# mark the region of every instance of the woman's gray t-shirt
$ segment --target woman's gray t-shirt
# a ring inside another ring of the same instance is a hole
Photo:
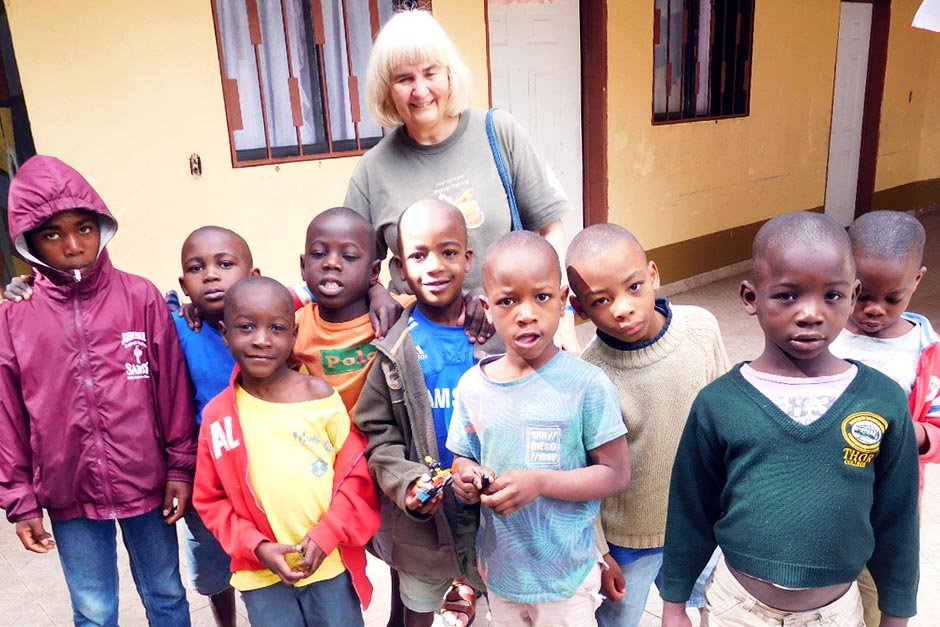
[[[463,113],[454,134],[438,144],[427,146],[415,143],[400,126],[363,156],[348,185],[345,204],[369,219],[379,236],[392,251],[397,253],[397,224],[400,214],[415,201],[427,198],[437,198],[455,205],[464,215],[468,226],[469,244],[475,251],[473,266],[464,283],[465,291],[480,286],[482,260],[489,245],[511,230],[510,211],[507,198],[496,168],[485,127],[485,110],[469,109]],[[536,150],[522,126],[507,111],[495,110],[494,123],[503,153],[508,165],[521,218],[525,229],[536,230],[562,217],[569,207],[568,199],[547,162]],[[394,271],[391,288],[399,292],[409,291]]]

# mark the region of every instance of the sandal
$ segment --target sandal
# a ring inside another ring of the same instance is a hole
[[[472,624],[475,618],[475,607],[478,594],[472,586],[459,580],[455,580],[445,595],[440,612],[444,624],[450,627],[467,627]]]

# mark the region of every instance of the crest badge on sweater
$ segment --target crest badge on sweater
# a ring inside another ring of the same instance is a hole
[[[147,354],[147,345],[146,332],[142,331],[123,331],[121,338],[121,346],[131,351],[125,363],[125,367],[127,380],[150,379],[149,366],[149,362],[145,358]]]
[[[888,423],[882,416],[869,412],[857,412],[846,417],[842,423],[842,434],[849,446],[843,449],[844,463],[850,466],[861,468],[865,468],[875,457],[880,448],[880,443],[888,427]]]

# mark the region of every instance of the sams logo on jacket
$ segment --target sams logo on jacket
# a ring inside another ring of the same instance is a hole
[[[126,331],[122,333],[121,344],[123,348],[132,350],[133,361],[125,362],[125,367],[127,380],[150,379],[149,366],[149,361],[143,360],[147,346],[146,333],[143,331]]]

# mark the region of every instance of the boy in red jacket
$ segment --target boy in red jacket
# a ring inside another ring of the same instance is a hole
[[[365,439],[352,425],[339,394],[323,379],[298,373],[286,367],[296,336],[292,296],[287,289],[269,277],[248,277],[231,286],[225,295],[225,314],[219,329],[237,364],[230,386],[205,406],[199,438],[194,503],[203,520],[232,558],[232,585],[241,591],[252,625],[363,625],[360,604],[367,608],[372,590],[366,575],[364,546],[379,527],[379,502],[364,455]]]
[[[79,173],[54,157],[36,156],[27,161],[14,178],[9,193],[9,231],[19,253],[33,265],[37,275],[33,298],[19,304],[0,304],[0,502],[26,549],[46,554],[55,545],[43,524],[43,509],[47,510],[69,590],[76,624],[116,625],[118,616],[118,575],[116,559],[115,520],[120,524],[139,592],[151,624],[190,625],[189,609],[179,574],[176,522],[189,506],[195,459],[194,419],[187,372],[174,325],[158,290],[147,280],[114,269],[104,248],[118,227],[101,198]]]

